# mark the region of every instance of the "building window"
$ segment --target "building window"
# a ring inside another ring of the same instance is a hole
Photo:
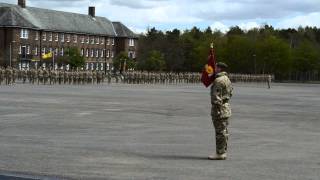
[[[73,35],[73,42],[76,43],[77,43],[77,35]]]
[[[55,41],[57,42],[59,38],[59,34],[57,32],[55,35]]]
[[[53,48],[52,50],[51,46],[48,50],[48,52],[53,52]]]
[[[107,55],[106,55],[108,59],[110,56],[110,50],[107,50]]]
[[[46,32],[43,32],[42,35],[42,40],[45,41],[46,41],[47,36],[46,38]]]
[[[41,53],[42,55],[46,53],[46,48],[44,46],[41,51]]]
[[[112,43],[113,47],[115,44],[115,40],[116,39],[112,38]]]
[[[110,38],[107,38],[107,45],[110,45]]]
[[[91,44],[94,44],[95,38],[93,36],[91,39]]]
[[[20,38],[24,39],[28,39],[28,37],[29,33],[27,29],[21,29]]]
[[[50,31],[49,36],[49,41],[52,41],[52,33]]]
[[[134,39],[129,39],[129,46],[134,46]]]
[[[37,56],[38,54],[38,47],[36,46],[34,50],[34,55]]]
[[[89,44],[90,40],[90,38],[91,37],[87,36],[86,41],[87,44]]]
[[[100,40],[98,36],[96,39],[96,44],[99,44],[100,42]]]
[[[61,48],[60,53],[61,56],[64,56],[64,48]]]
[[[54,51],[55,56],[58,56],[58,50],[59,52],[58,48],[55,48]]]
[[[70,42],[70,35],[68,33],[66,36],[67,41],[66,39],[66,42]]]
[[[101,39],[101,44],[104,44],[105,40],[103,36]]]
[[[83,36],[81,36],[81,42],[83,45],[85,37]]]
[[[111,51],[111,58],[115,57],[114,56],[114,51]]]
[[[61,42],[64,42],[65,41],[65,37],[64,34],[59,35],[61,36],[60,39],[61,37]]]
[[[96,49],[96,56],[98,59],[99,55],[99,49]]]
[[[30,52],[30,46],[28,44],[26,47],[26,54],[28,54],[29,56]]]
[[[18,54],[20,55],[22,51],[22,46],[20,45]]]
[[[103,50],[101,50],[101,58],[103,58],[105,53],[105,49]]]
[[[136,58],[135,57],[135,52],[133,51],[129,51],[128,53],[128,57],[132,59]]]
[[[35,39],[36,41],[39,40],[39,32],[37,30],[35,33]]]
[[[86,49],[86,57],[89,57],[89,49]]]
[[[82,47],[80,55],[83,56],[84,56],[84,49]]]
[[[89,56],[94,57],[94,49],[91,49],[91,55]]]

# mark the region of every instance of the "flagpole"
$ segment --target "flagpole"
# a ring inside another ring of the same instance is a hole
[[[55,70],[55,60],[54,62],[55,58],[54,60],[55,55],[54,52],[51,51],[52,56],[53,60],[53,66],[52,64],[53,68],[51,69]]]

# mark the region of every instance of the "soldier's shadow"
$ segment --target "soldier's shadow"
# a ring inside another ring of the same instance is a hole
[[[148,154],[136,153],[132,153],[136,156],[137,156],[149,159],[156,159],[173,160],[208,160],[208,158],[203,156],[197,156],[185,155],[181,155],[165,154]]]

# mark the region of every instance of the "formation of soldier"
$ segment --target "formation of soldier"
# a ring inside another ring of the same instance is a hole
[[[180,83],[196,84],[201,82],[201,73],[189,72],[178,73],[168,72],[154,72],[132,71],[124,72],[121,74],[114,74],[108,71],[105,75],[105,71],[85,70],[68,71],[66,70],[58,70],[42,69],[44,68],[26,70],[26,69],[19,70],[15,68],[10,67],[4,68],[0,67],[0,85],[10,85],[15,84],[18,79],[21,83],[42,84],[100,84],[105,82],[110,83],[115,82],[115,83],[138,84],[182,84]],[[228,74],[230,80],[234,83],[240,82],[241,83],[250,83],[254,82],[261,83],[267,83],[268,87],[270,88],[271,81],[274,79],[274,76],[264,74],[264,75],[236,74]]]
[[[201,81],[201,74],[199,73],[189,72],[183,73],[163,72],[144,72],[134,71],[131,71],[123,73],[123,83],[132,84],[177,84],[184,83],[193,84],[200,83]]]
[[[245,83],[251,83],[255,82],[262,83],[271,82],[274,78],[273,74],[272,76],[268,74],[254,74],[256,75],[250,74],[229,74],[228,76],[230,80],[234,83],[240,82]]]
[[[111,75],[109,72],[106,76],[103,71],[88,71],[90,70],[82,71],[84,70],[78,71],[54,70],[42,69],[43,68],[26,70],[27,69],[19,70],[9,67],[7,68],[0,68],[0,84],[12,85],[16,83],[16,79],[17,80],[21,81],[24,85],[25,83],[36,84],[79,84],[99,84],[104,82],[107,77],[108,82],[111,82]]]

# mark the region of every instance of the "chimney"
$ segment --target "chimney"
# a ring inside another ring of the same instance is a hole
[[[88,12],[90,16],[95,17],[95,7],[94,6],[90,6],[89,8],[89,12]]]
[[[18,5],[23,8],[27,7],[26,6],[26,0],[18,0]]]

